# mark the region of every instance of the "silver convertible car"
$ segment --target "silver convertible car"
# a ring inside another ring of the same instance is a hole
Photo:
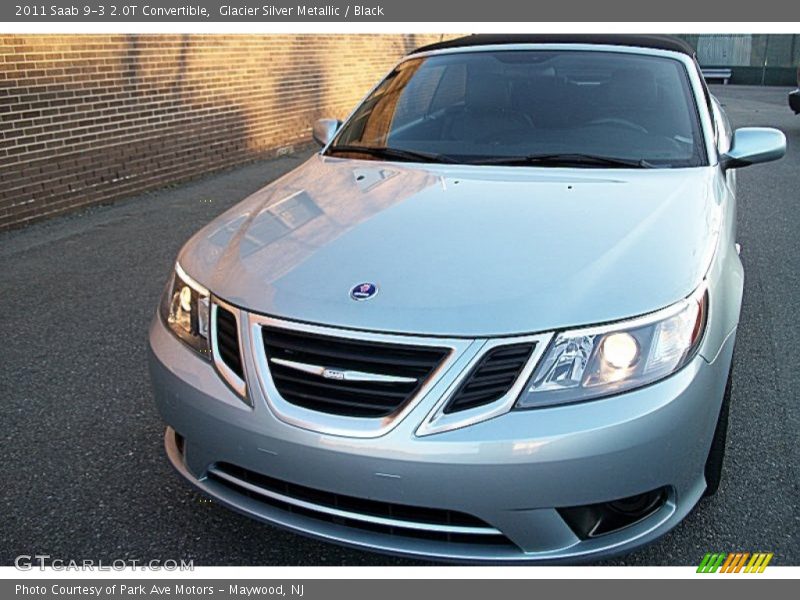
[[[743,272],[736,242],[736,168],[782,157],[786,138],[777,129],[732,129],[719,103],[708,93],[691,48],[679,40],[657,36],[511,36],[471,36],[421,48],[402,59],[343,122],[321,119],[312,130],[323,150],[212,221],[183,246],[150,331],[151,374],[157,405],[166,423],[166,453],[179,473],[222,505],[301,534],[371,550],[449,561],[579,561],[625,552],[665,534],[720,485],[731,391],[730,375],[743,289]]]

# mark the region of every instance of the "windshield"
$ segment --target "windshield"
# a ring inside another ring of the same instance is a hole
[[[370,94],[344,126],[325,154],[366,159],[521,165],[607,167],[689,167],[707,164],[697,113],[686,70],[680,61],[661,57],[602,51],[505,50],[444,54],[404,61]]]

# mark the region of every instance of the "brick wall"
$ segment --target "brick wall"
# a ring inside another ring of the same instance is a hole
[[[253,36],[217,35],[0,35],[0,230],[91,204],[106,202],[308,143],[311,123],[321,116],[344,117],[401,55],[418,46],[441,39],[438,35],[279,35]]]

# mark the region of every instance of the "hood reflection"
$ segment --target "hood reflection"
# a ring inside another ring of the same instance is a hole
[[[320,157],[307,163],[278,186],[270,186],[251,197],[246,212],[235,216],[208,235],[208,241],[223,251],[216,270],[215,284],[224,286],[229,272],[234,277],[242,275],[236,271],[253,260],[273,265],[265,284],[274,282],[306,260],[319,249],[366,220],[437,182],[438,177],[422,169],[403,170],[404,177],[397,177],[401,169],[388,167],[383,163],[376,163],[376,167],[362,166],[352,169],[328,169],[325,163],[342,161]],[[292,189],[300,180],[306,185],[301,189]]]

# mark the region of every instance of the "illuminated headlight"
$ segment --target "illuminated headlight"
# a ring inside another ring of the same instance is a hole
[[[160,307],[161,315],[165,323],[176,336],[199,353],[210,358],[209,337],[208,333],[209,323],[209,291],[186,274],[180,266],[176,264],[175,272],[165,291]]]
[[[655,382],[673,373],[682,367],[693,357],[702,337],[706,321],[707,295],[704,289],[674,305],[645,317],[609,325],[562,332],[556,335],[551,345],[534,372],[517,402],[516,408],[533,408],[582,401],[627,391]]]

